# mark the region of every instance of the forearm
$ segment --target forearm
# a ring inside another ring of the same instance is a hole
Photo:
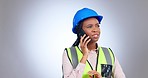
[[[73,69],[72,64],[71,65],[70,61],[67,56],[66,52],[64,52],[63,57],[62,66],[63,64],[63,70],[64,78],[82,78],[82,75],[85,68],[85,64],[83,63],[79,63],[76,68],[77,69]],[[83,59],[83,61],[84,61],[84,60]]]
[[[77,69],[71,69],[73,70],[66,68],[65,67],[64,74],[64,78],[82,78],[82,76],[85,66],[85,64],[79,63],[77,67],[75,68]]]
[[[86,63],[88,56],[89,55],[83,55],[83,56],[80,61],[80,63],[86,64]]]

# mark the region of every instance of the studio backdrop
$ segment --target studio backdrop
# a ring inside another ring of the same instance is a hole
[[[148,43],[148,34],[147,36],[148,30],[148,1],[146,0],[104,0],[52,0],[1,0],[0,3],[0,78],[61,78],[62,74],[62,55],[65,47],[70,47],[76,39],[76,35],[72,33],[72,25],[73,17],[76,11],[84,7],[92,8],[102,15],[104,16],[101,25],[101,37],[98,44],[102,46],[111,47],[119,61],[127,78],[147,78],[147,72],[148,66],[147,62],[148,48],[147,49]]]

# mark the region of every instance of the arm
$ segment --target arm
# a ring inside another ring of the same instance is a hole
[[[76,68],[77,69],[73,69],[73,68],[70,62],[68,56],[67,58],[66,49],[63,55],[63,67],[64,77],[67,78],[82,78],[82,74],[83,74],[85,68],[85,64],[87,60],[89,52],[88,48],[87,47],[88,42],[90,41],[89,37],[88,37],[84,39],[84,37],[87,35],[83,35],[85,36],[81,37],[80,42],[80,46],[83,53],[83,57],[81,58],[80,62]]]
[[[113,70],[113,78],[126,78],[124,73],[119,62],[117,58],[115,56],[115,62]]]
[[[76,66],[76,70],[75,68],[74,70],[70,62],[68,57],[67,56],[66,49],[63,54],[62,62],[63,68],[64,78],[82,78],[82,76],[85,66],[85,64],[81,63],[79,63],[77,67]]]

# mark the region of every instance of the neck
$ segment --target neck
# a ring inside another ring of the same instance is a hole
[[[96,47],[96,43],[89,43],[88,45],[88,49],[91,50],[95,50],[97,46]]]

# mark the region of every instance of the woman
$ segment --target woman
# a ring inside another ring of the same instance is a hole
[[[73,29],[72,27],[73,33],[77,34],[77,39],[73,45],[72,47],[74,47],[74,50],[71,50],[71,48],[67,48],[64,50],[63,57],[63,68],[64,78],[112,78],[110,77],[117,78],[125,78],[125,76],[119,63],[117,59],[114,55],[110,48],[106,48],[104,47],[98,46],[97,42],[99,39],[101,33],[100,28],[100,24],[103,17],[95,12],[94,10],[87,8],[83,8],[79,10],[78,10],[75,15],[73,21]],[[73,57],[77,59],[75,60],[78,61],[78,64],[75,64],[73,60]],[[75,53],[77,54],[72,54]],[[77,56],[72,56],[75,55]]]

